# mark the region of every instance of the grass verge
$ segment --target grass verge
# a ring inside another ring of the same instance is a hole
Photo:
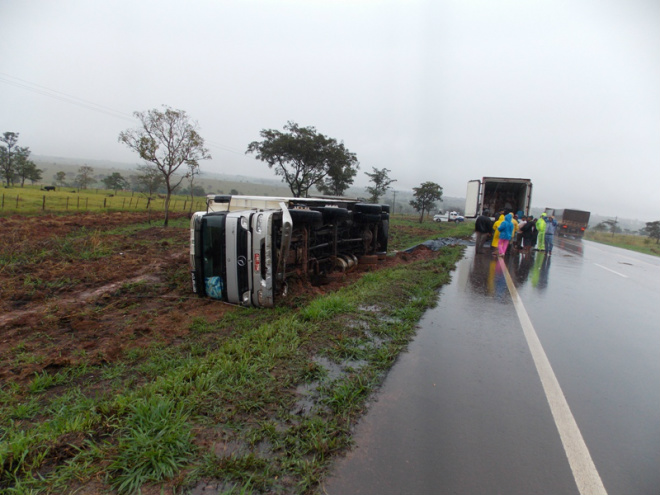
[[[450,272],[462,254],[462,247],[449,247],[433,256],[366,273],[356,282],[337,291],[305,301],[301,307],[282,307],[269,311],[235,308],[216,319],[198,315],[187,319],[188,332],[171,346],[155,341],[100,365],[80,364],[38,374],[28,383],[2,383],[0,396],[0,491],[19,494],[106,491],[118,493],[179,493],[207,487],[221,493],[312,493],[326,474],[331,459],[351,446],[351,427],[368,407],[368,399],[415,333],[415,327],[425,310],[436,303],[438,288],[450,280]],[[404,219],[393,221],[392,247],[407,248],[429,238],[471,230],[470,225],[422,224]],[[17,359],[26,360],[27,346],[18,346],[13,350]],[[102,322],[104,308],[99,305],[94,318]],[[181,290],[186,292],[187,280],[180,280]]]

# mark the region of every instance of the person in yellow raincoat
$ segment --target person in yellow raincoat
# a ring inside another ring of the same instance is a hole
[[[545,242],[546,220],[546,213],[542,213],[540,217],[536,223],[536,228],[538,232],[537,245],[536,247],[537,251],[545,251]]]
[[[504,220],[504,215],[500,211],[498,219],[493,226],[493,236],[491,244],[491,251],[493,256],[496,256],[498,253],[498,248],[500,233],[498,229],[500,225]]]

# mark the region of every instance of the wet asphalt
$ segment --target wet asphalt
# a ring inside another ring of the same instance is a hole
[[[502,265],[488,254],[476,254],[471,246],[453,274],[452,282],[440,290],[438,306],[426,312],[415,339],[391,370],[367,415],[355,428],[355,448],[337,463],[319,492],[334,495],[367,494],[580,494],[572,469],[529,348],[504,275],[505,265],[560,385],[606,493],[613,494],[660,494],[660,319],[656,310],[660,302],[660,259],[585,241],[559,238],[551,257],[543,253],[508,256]]]

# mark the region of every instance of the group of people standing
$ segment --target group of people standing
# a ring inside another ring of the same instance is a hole
[[[478,217],[475,223],[475,231],[477,235],[476,251],[479,252],[486,239],[491,239],[491,255],[500,257],[504,256],[509,249],[516,250],[528,253],[533,249],[551,254],[554,246],[554,235],[558,224],[554,218],[543,213],[536,219],[532,216],[524,216],[521,211],[517,214],[504,210],[495,215],[497,219],[494,223],[488,216],[482,215]]]

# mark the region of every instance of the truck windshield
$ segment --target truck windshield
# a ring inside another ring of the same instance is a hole
[[[203,272],[205,288],[207,295],[219,299],[223,299],[223,296],[226,291],[225,286],[224,259],[225,261],[225,226],[226,214],[216,215],[211,214],[204,217],[202,223],[202,234]]]

